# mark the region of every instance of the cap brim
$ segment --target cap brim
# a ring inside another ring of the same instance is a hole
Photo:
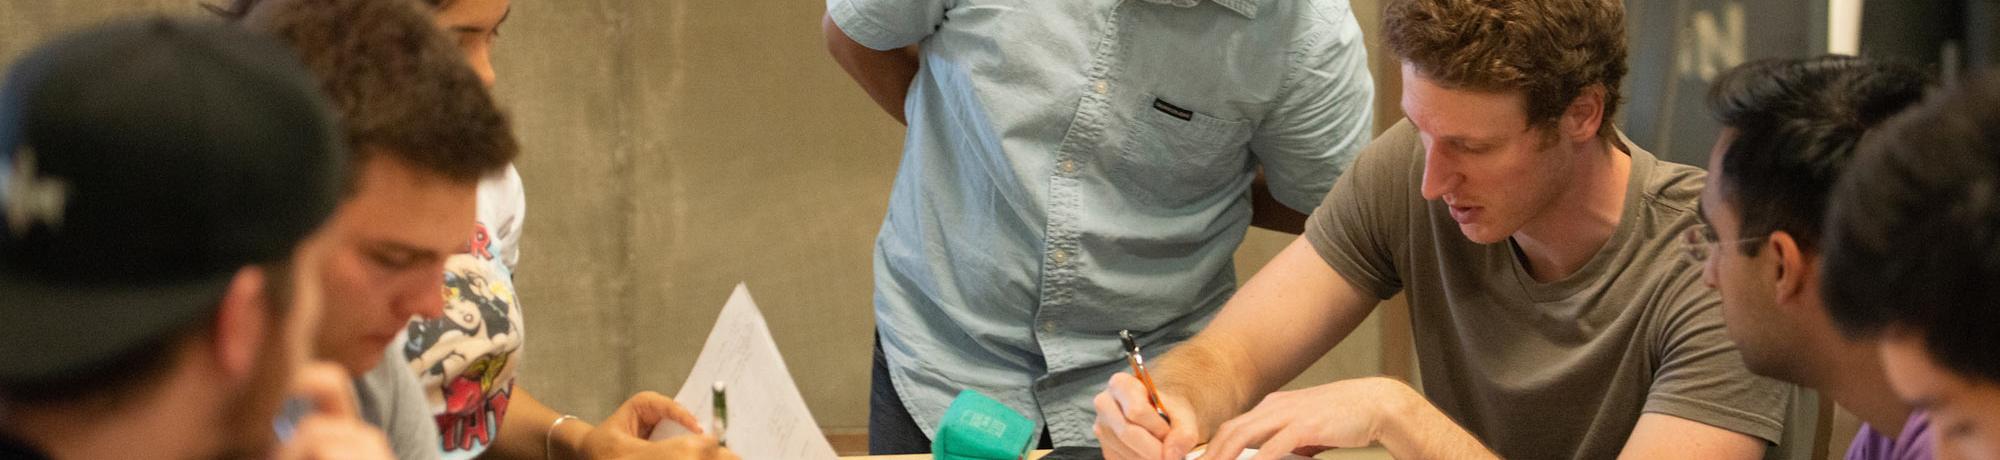
[[[0,364],[0,382],[36,382],[78,372],[156,341],[168,333],[185,330],[192,322],[212,316],[233,274],[226,273],[208,278],[138,286],[57,286],[0,272],[0,320]]]

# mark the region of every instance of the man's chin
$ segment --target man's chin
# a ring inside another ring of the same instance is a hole
[[[1505,241],[1510,233],[1494,231],[1491,227],[1475,223],[1460,223],[1459,228],[1464,236],[1469,240],[1475,243],[1482,244],[1493,244]]]

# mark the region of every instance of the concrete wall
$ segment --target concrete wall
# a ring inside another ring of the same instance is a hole
[[[724,299],[737,281],[748,282],[805,397],[821,424],[832,432],[860,432],[866,425],[872,321],[870,255],[899,155],[901,127],[877,109],[825,55],[818,26],[824,5],[816,1],[517,0],[496,51],[500,98],[513,114],[526,149],[519,165],[528,189],[529,208],[518,285],[527,314],[528,347],[521,383],[557,409],[596,420],[639,389],[673,394],[692,364]],[[143,13],[196,14],[192,0],[0,0],[0,59],[8,60],[53,33],[120,15]],[[1381,372],[1379,333],[1374,319],[1299,380],[1304,384]],[[1289,241],[1289,236],[1254,229],[1237,257],[1241,280]],[[1383,81],[1378,112],[1387,120],[1395,118],[1395,82]],[[1372,42],[1379,0],[1355,0]],[[1394,79],[1394,68],[1378,53],[1377,74]]]

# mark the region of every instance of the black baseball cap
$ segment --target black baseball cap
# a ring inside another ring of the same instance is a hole
[[[150,18],[113,22],[59,37],[33,50],[11,66],[0,94],[0,358],[0,384],[38,382],[89,370],[211,319],[227,285],[241,267],[288,260],[298,244],[322,223],[338,203],[346,153],[331,111],[295,55],[272,39],[220,22]]]

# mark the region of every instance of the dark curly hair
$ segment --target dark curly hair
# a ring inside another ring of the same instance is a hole
[[[1621,100],[1620,84],[1628,69],[1623,7],[1619,0],[1397,0],[1385,10],[1383,32],[1387,47],[1423,76],[1444,86],[1491,92],[1522,91],[1526,97],[1525,111],[1531,126],[1550,127],[1569,105],[1588,86],[1602,83],[1606,92],[1599,134],[1608,138],[1613,132],[1613,118]]]
[[[240,13],[242,25],[274,36],[294,49],[310,72],[320,79],[325,95],[340,114],[357,166],[376,155],[391,156],[415,168],[463,183],[472,183],[512,162],[519,149],[506,116],[499,110],[481,80],[465,62],[461,51],[437,30],[429,13],[413,0],[264,0],[244,3],[250,8]]]
[[[231,21],[240,20],[264,0],[231,0],[224,5],[205,3],[200,6],[208,11]],[[451,0],[410,0],[419,1],[433,9],[440,9]]]

